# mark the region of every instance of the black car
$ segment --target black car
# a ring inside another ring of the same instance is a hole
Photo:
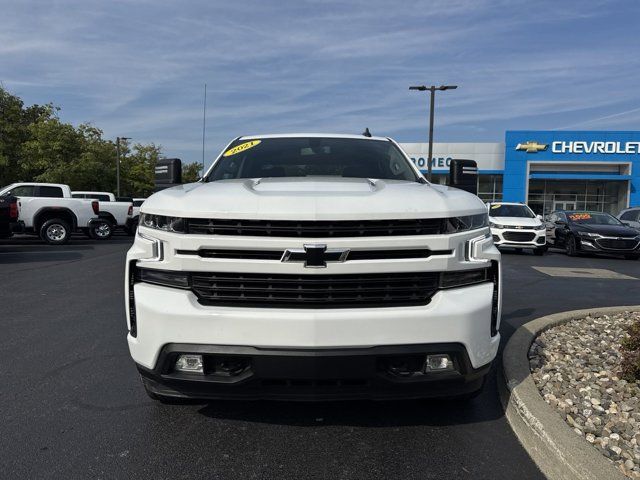
[[[574,256],[582,252],[603,253],[623,256],[628,259],[640,259],[640,233],[634,229],[627,226],[608,213],[587,211],[555,211],[548,217],[555,230],[555,237],[553,241],[553,245],[564,249],[569,256]]]

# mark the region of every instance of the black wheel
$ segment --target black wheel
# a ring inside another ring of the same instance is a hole
[[[92,224],[89,231],[91,238],[98,240],[104,240],[108,239],[112,236],[113,232],[113,227],[109,221],[103,220],[98,220]]]
[[[574,236],[570,236],[566,239],[565,250],[567,255],[570,256],[576,256],[577,254],[577,249],[576,240]]]
[[[71,234],[71,229],[68,223],[61,219],[50,219],[42,224],[40,231],[40,238],[49,244],[54,245],[60,245],[65,244],[69,241]]]
[[[539,256],[540,256],[544,255],[547,250],[547,248],[545,247],[538,247],[533,250],[534,255]]]
[[[625,255],[624,258],[630,260],[636,260],[640,259],[640,254],[627,254],[629,255]]]

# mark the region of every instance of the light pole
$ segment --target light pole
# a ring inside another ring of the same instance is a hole
[[[116,145],[117,161],[116,169],[117,179],[117,191],[116,196],[119,197],[120,195],[120,141],[122,140],[126,141],[132,139],[129,137],[117,137]]]
[[[432,163],[433,137],[434,115],[435,91],[438,90],[445,91],[443,90],[457,89],[456,85],[427,86],[423,85],[419,86],[410,86],[409,90],[430,91],[430,116],[429,133],[428,156],[427,162],[428,168],[427,180],[431,183],[432,177]]]

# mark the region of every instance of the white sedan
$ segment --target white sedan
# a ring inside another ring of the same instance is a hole
[[[547,249],[546,240],[546,227],[540,216],[537,216],[526,204],[500,202],[500,203],[487,203],[488,208],[491,232],[493,237],[494,243],[497,247],[509,247],[517,250],[526,249],[532,249],[535,255],[543,255]]]

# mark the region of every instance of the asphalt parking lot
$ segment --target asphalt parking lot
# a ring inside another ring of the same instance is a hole
[[[1,404],[0,469],[4,478],[297,478],[382,478],[386,479],[473,478],[543,478],[514,437],[504,417],[497,393],[496,365],[484,393],[467,405],[443,401],[319,403],[227,402],[173,406],[158,405],[146,397],[127,349],[123,302],[123,257],[132,239],[119,235],[102,244],[77,237],[64,247],[50,247],[34,239],[0,240],[0,267],[3,279],[0,291]],[[518,326],[541,315],[571,309],[638,303],[640,262],[613,258],[569,257],[553,251],[543,257],[505,252],[503,266],[505,289],[502,329],[503,343]]]

